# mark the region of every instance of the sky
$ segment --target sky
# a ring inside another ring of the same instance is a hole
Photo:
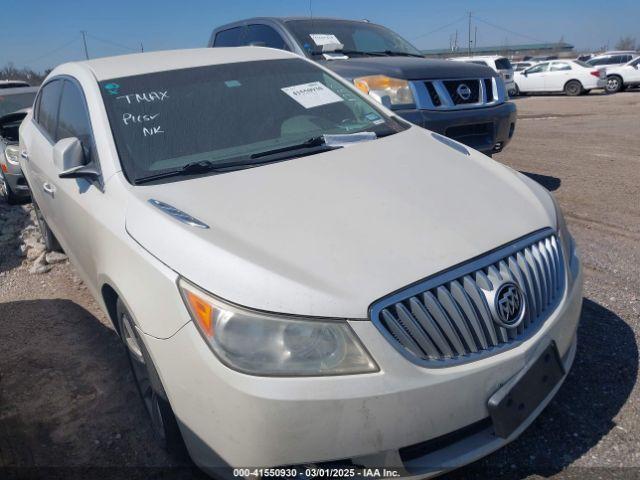
[[[479,46],[546,42],[558,42],[561,38],[582,50],[597,49],[607,44],[611,49],[622,36],[630,35],[640,41],[640,4],[635,0],[616,0],[609,9],[601,0],[474,0],[470,1],[450,0],[437,1],[424,0],[110,0],[0,0],[3,22],[0,31],[0,67],[11,61],[17,67],[28,67],[41,71],[61,63],[85,58],[80,30],[87,31],[87,46],[90,57],[117,55],[140,51],[142,45],[145,51],[205,46],[213,28],[228,22],[254,16],[314,15],[368,20],[388,26],[421,49],[446,48],[457,29],[460,43],[464,44],[467,34],[467,12],[472,11],[472,33],[477,28],[477,42]]]

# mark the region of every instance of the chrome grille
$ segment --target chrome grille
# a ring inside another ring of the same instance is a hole
[[[466,104],[474,104],[480,101],[480,80],[449,80],[445,81],[442,81],[450,97],[455,105]],[[458,88],[465,85],[470,93],[469,98],[463,98],[458,92]]]
[[[417,109],[436,110],[444,110],[477,108],[499,104],[507,100],[505,93],[498,87],[497,76],[488,78],[454,79],[411,81],[410,84],[416,100]],[[462,99],[457,90],[461,84],[467,85],[471,93],[468,99]]]
[[[370,311],[372,321],[395,348],[412,361],[425,366],[445,366],[473,361],[511,348],[536,332],[556,307],[564,292],[565,272],[561,248],[556,235],[548,229],[539,232],[407,288],[373,304]],[[516,328],[508,329],[497,324],[493,319],[485,292],[490,292],[505,281],[514,282],[522,289],[526,304],[525,318]]]

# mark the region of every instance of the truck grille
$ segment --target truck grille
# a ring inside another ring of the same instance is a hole
[[[531,336],[541,327],[562,297],[565,282],[564,265],[560,245],[554,233],[547,229],[428,279],[374,303],[369,311],[372,321],[393,346],[411,361],[425,366],[436,367],[469,362],[509,349]],[[526,307],[523,321],[515,328],[508,329],[495,322],[485,292],[492,291],[505,281],[515,282],[523,292]]]
[[[504,95],[493,91],[498,88],[496,84],[497,78],[488,78],[411,81],[413,88],[417,95],[416,101],[418,109],[428,109],[443,110],[461,108],[474,108],[492,105],[505,101]]]
[[[446,81],[442,81],[450,97],[455,105],[466,104],[474,104],[479,102],[480,96],[480,82],[477,80],[450,80]],[[463,96],[459,93],[461,88],[463,88],[470,94],[467,96]]]

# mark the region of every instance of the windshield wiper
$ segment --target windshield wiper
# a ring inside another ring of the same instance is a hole
[[[325,141],[324,136],[315,136],[317,137],[312,137],[305,141],[298,144],[295,144],[284,147],[268,150],[261,152],[252,154],[249,158],[254,159],[281,153],[310,148],[317,147],[325,145]]]
[[[407,52],[398,51],[387,50],[383,51],[369,52],[369,53],[377,55],[398,56],[414,57],[419,58],[425,58],[421,55]]]
[[[205,173],[223,171],[225,170],[224,165],[214,163],[208,160],[202,160],[204,161],[192,162],[187,164],[177,170],[173,170],[139,178],[133,182],[137,185],[147,183],[156,180],[176,176],[182,176]]]
[[[257,153],[253,154],[248,157],[251,160],[259,159],[263,158],[263,161],[248,161],[245,159],[237,161],[224,163],[205,160],[189,163],[179,169],[160,173],[139,178],[134,180],[134,184],[138,185],[166,178],[180,176],[184,176],[214,172],[219,173],[226,172],[235,168],[248,168],[270,162],[277,161],[297,156],[303,156],[322,152],[341,147],[326,145],[324,136],[317,136],[309,139],[301,143]],[[303,155],[292,153],[297,151],[306,151]]]

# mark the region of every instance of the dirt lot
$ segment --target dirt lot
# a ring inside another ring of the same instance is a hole
[[[582,254],[586,274],[585,298],[576,363],[561,391],[541,416],[516,442],[487,458],[451,475],[455,478],[497,476],[523,479],[549,475],[558,478],[640,478],[640,390],[637,384],[640,319],[640,91],[609,96],[593,94],[575,99],[555,96],[518,98],[519,119],[514,142],[496,159],[530,175],[557,195]],[[29,208],[0,205],[0,467],[30,467],[0,469],[0,477],[119,478],[190,478],[200,475],[186,459],[170,458],[154,445],[150,428],[129,373],[126,357],[110,324],[66,261],[42,258],[29,230],[22,250],[17,235],[29,222]]]

